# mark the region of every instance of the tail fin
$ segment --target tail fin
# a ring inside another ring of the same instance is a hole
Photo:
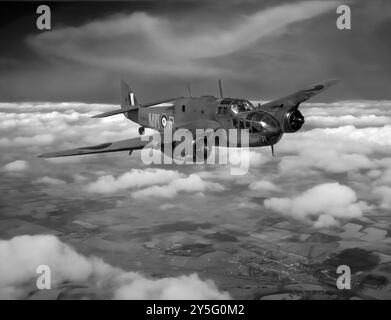
[[[135,96],[135,95],[127,83],[123,80],[121,80],[121,109],[125,109],[131,107],[139,107],[139,104]]]
[[[140,106],[135,96],[135,95],[127,83],[123,80],[121,80],[121,110],[123,110],[124,115],[126,118],[131,120],[137,123],[138,119],[138,109]]]

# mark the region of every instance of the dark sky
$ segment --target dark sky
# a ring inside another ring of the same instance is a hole
[[[278,97],[307,85],[329,78],[339,78],[343,81],[334,89],[316,98],[316,101],[350,99],[391,99],[391,1],[349,1],[352,12],[352,30],[337,30],[336,25],[338,1],[295,1],[198,2],[189,1],[107,2],[49,2],[52,12],[53,30],[41,32],[35,28],[37,2],[0,2],[0,101],[57,101],[118,102],[120,78],[124,78],[132,85],[140,101],[186,94],[185,82],[191,83],[193,94],[217,94],[217,79],[222,77],[225,95],[267,100]]]

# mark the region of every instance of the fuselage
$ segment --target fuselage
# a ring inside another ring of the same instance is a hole
[[[135,110],[126,114],[128,118],[146,128],[151,128],[162,131],[169,125],[173,130],[182,129],[187,129],[191,131],[198,129],[221,129],[232,132],[236,130],[237,136],[235,140],[240,145],[242,130],[247,129],[249,136],[248,146],[253,147],[258,147],[276,144],[281,138],[283,134],[283,129],[279,121],[269,112],[255,108],[251,102],[245,99],[225,98],[219,98],[212,96],[202,96],[200,97],[185,97],[176,99],[170,102],[156,105]],[[229,146],[231,142],[227,141],[226,145]]]

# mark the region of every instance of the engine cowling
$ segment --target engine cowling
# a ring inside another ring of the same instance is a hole
[[[283,126],[284,132],[295,132],[299,130],[301,128],[305,121],[304,117],[301,112],[297,109],[296,109],[288,111],[284,114],[283,119]]]

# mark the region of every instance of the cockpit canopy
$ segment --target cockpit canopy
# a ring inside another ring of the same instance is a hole
[[[248,100],[240,99],[234,99],[226,98],[221,101],[219,106],[218,107],[217,114],[225,114],[230,110],[235,115],[239,113],[251,111],[255,109],[253,105]]]

